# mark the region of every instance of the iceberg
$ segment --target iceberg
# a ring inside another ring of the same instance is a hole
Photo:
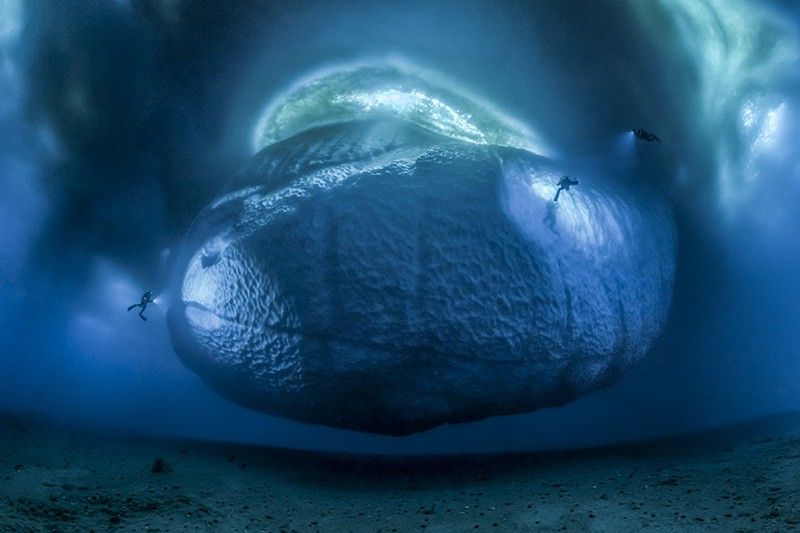
[[[173,345],[182,361],[225,398],[267,413],[328,426],[402,436],[447,423],[459,423],[562,404],[611,382],[646,353],[664,325],[671,300],[677,239],[670,209],[653,190],[600,176],[580,175],[580,183],[553,202],[556,185],[563,172],[557,163],[531,151],[537,140],[490,108],[472,106],[469,100],[392,69],[350,67],[311,81],[280,99],[260,122],[259,137],[265,144],[248,165],[198,217],[184,239],[168,320]]]

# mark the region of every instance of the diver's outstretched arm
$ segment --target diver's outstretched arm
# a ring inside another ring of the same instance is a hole
[[[563,189],[559,188],[556,193],[555,198],[554,196],[554,201],[557,202],[561,191]]]

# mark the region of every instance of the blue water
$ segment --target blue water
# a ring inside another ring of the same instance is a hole
[[[63,421],[144,431],[295,446],[395,452],[527,449],[579,445],[666,434],[800,407],[798,310],[800,251],[795,239],[800,201],[800,37],[800,13],[793,2],[725,1],[558,3],[407,3],[400,5],[301,3],[233,8],[210,3],[38,2],[0,2],[0,291],[0,410],[40,413]],[[214,393],[176,356],[166,328],[167,281],[182,238],[193,219],[247,163],[259,146],[265,111],[281,94],[317,73],[355,62],[394,60],[439,73],[531,134],[537,149],[580,175],[595,169],[645,182],[670,203],[679,235],[675,284],[669,320],[650,353],[614,385],[559,408],[436,429],[400,439],[303,425],[241,408]],[[159,295],[146,323],[124,310],[147,289]],[[662,144],[636,142],[628,132],[640,126],[658,133]]]

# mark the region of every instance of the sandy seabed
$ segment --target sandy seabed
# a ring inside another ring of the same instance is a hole
[[[267,531],[272,532],[520,531],[786,531],[800,528],[800,414],[783,414],[707,432],[642,443],[573,451],[507,455],[396,457],[325,454],[229,444],[127,437],[60,428],[18,416],[0,417],[0,531]]]

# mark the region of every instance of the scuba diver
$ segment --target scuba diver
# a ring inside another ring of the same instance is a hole
[[[147,319],[143,314],[148,304],[154,303],[151,291],[147,291],[142,295],[140,303],[131,305],[126,309],[129,311],[137,307],[142,307],[138,314],[142,320],[146,321]]]
[[[572,179],[567,176],[563,176],[558,183],[558,188],[555,196],[553,201],[557,202],[561,191],[564,190],[569,190],[571,186],[578,185],[578,181]]]
[[[654,134],[647,131],[643,128],[638,129],[633,131],[634,135],[638,138],[647,142],[657,141],[660,145],[660,139]]]

